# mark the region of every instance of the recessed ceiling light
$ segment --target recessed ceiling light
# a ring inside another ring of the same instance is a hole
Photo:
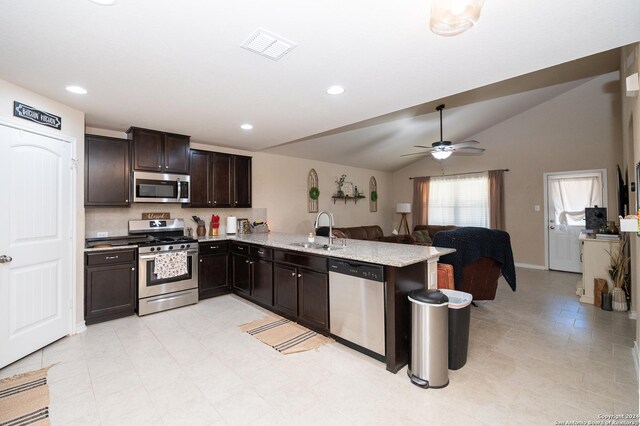
[[[345,90],[344,87],[336,85],[334,86],[332,86],[327,89],[326,92],[331,95],[336,95],[343,94]]]
[[[114,5],[117,1],[118,0],[89,0],[92,2],[99,5],[108,6]]]
[[[241,129],[245,130],[249,130],[253,129],[253,125],[248,123],[247,123],[240,125]]]
[[[77,94],[83,94],[81,95],[87,94],[87,90],[79,86],[75,86],[71,85],[73,86],[66,86],[66,90],[72,93]]]

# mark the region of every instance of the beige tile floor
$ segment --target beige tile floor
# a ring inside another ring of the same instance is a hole
[[[0,370],[0,378],[54,364],[49,373],[53,425],[223,425],[258,424],[269,425],[310,424],[400,425],[437,424],[535,425],[567,420],[598,420],[598,415],[638,413],[638,385],[632,355],[636,324],[625,313],[607,312],[579,303],[574,293],[577,274],[518,269],[518,291],[513,293],[502,279],[495,302],[481,302],[472,311],[468,365],[449,374],[450,382],[448,388],[424,390],[411,385],[404,369],[395,375],[386,371],[383,364],[336,343],[308,352],[284,356],[237,329],[239,325],[263,316],[264,310],[231,295],[203,301],[196,305],[140,318],[135,316],[87,327],[87,332],[63,339],[26,358]]]

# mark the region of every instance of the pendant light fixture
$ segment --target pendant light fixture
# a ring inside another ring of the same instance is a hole
[[[431,8],[430,27],[431,31],[438,35],[445,36],[455,36],[473,27],[479,19],[484,0],[433,0]]]

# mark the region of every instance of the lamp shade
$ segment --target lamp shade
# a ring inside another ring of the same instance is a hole
[[[396,213],[411,213],[411,203],[397,203],[396,208]]]

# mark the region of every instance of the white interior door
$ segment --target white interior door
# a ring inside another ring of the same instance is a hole
[[[578,238],[581,230],[585,228],[585,208],[595,206],[606,207],[606,174],[604,170],[593,171],[551,174],[546,174],[547,208],[547,225],[548,261],[549,269],[578,273],[582,272],[581,257],[581,245]]]
[[[70,333],[72,318],[72,195],[71,143],[0,124],[0,199],[4,201],[0,213],[0,293],[0,368],[17,360]]]

